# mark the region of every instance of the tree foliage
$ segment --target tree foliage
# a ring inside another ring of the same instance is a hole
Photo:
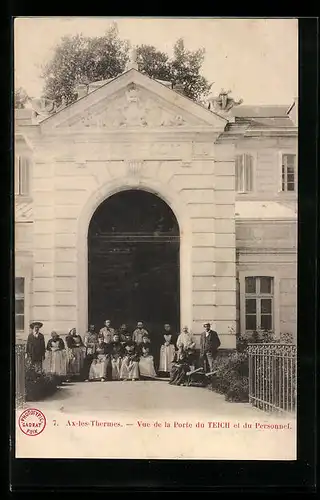
[[[176,43],[174,47],[174,58],[172,62],[172,75],[174,82],[182,84],[184,87],[184,91],[187,96],[196,100],[203,98],[208,94],[212,84],[209,83],[200,73],[201,68],[204,60],[205,50],[201,48],[193,52],[185,49],[183,39],[180,38]]]
[[[96,81],[114,78],[125,71],[129,56],[130,45],[128,41],[120,39],[117,27],[115,23],[103,36],[91,37],[86,37],[81,34],[70,36],[64,36],[59,44],[55,47],[52,59],[43,67],[42,76],[45,82],[44,89],[44,97],[55,100],[59,105],[64,97],[67,103],[73,102],[77,97],[75,89],[79,83],[90,83]],[[141,45],[137,47],[137,57],[138,67],[140,71],[155,79],[170,81],[173,85],[178,84],[183,85],[185,96],[195,100],[199,100],[207,95],[211,86],[208,82],[200,73],[205,53],[204,48],[193,51],[187,51],[181,38],[173,45],[173,58],[151,45]]]
[[[152,78],[167,81],[171,81],[170,66],[169,56],[165,53],[158,50],[152,45],[147,45],[143,44],[137,47],[137,57],[138,67],[139,71],[146,74]]]
[[[179,38],[176,42],[173,48],[173,56],[171,60],[167,54],[158,50],[153,45],[142,45],[137,48],[138,62],[138,66],[140,71],[145,73],[149,76],[156,79],[171,81],[173,85],[178,84],[183,85],[185,95],[190,98],[198,101],[206,96],[209,92],[211,86],[207,80],[200,73],[205,54],[205,49],[199,49],[195,51],[188,51],[185,47],[183,39]]]
[[[29,98],[24,88],[20,87],[18,87],[14,92],[14,108],[19,109],[24,109],[27,102]]]
[[[86,83],[115,77],[124,71],[128,58],[129,45],[128,42],[120,40],[117,28],[114,24],[103,36],[97,37],[86,37],[81,34],[70,36],[64,36],[61,41],[54,50],[53,58],[43,67],[42,76],[45,80],[44,93],[44,97],[55,100],[59,105],[63,98],[69,103],[75,100],[77,96],[75,91],[76,87],[79,83]]]

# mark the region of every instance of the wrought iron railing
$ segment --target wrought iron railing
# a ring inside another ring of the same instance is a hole
[[[24,405],[26,392],[25,385],[25,358],[26,348],[25,344],[15,344],[15,393],[16,407],[21,407]]]
[[[264,411],[271,412],[294,412],[296,408],[296,385],[297,357],[296,346],[291,344],[271,343],[248,344],[249,370],[249,402],[254,406]]]

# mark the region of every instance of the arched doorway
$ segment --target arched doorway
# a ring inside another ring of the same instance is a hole
[[[132,330],[138,321],[142,320],[154,335],[161,332],[165,322],[169,322],[176,332],[180,326],[180,234],[178,222],[171,208],[159,197],[145,190],[131,189],[114,194],[101,203],[92,216],[88,231],[88,320],[100,329],[105,319],[111,319],[116,328],[122,323],[127,323]]]

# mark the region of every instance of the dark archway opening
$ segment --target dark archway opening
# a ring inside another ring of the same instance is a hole
[[[98,207],[91,220],[88,233],[88,288],[89,322],[98,329],[102,327],[105,320],[110,319],[116,329],[122,323],[126,323],[132,332],[138,320],[143,321],[154,339],[163,340],[160,336],[165,322],[171,323],[173,331],[177,332],[180,325],[180,239],[178,222],[170,207],[158,196],[142,190],[126,190],[111,196]]]

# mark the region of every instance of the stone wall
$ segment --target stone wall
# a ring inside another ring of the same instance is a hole
[[[237,193],[236,200],[256,200],[283,201],[296,204],[297,194],[293,192],[281,192],[281,157],[282,153],[297,153],[297,137],[280,137],[267,137],[245,138],[238,142],[235,147],[235,154],[247,153],[252,155],[253,159],[253,191],[246,193]]]
[[[204,322],[210,321],[219,334],[224,348],[234,347],[237,313],[236,258],[239,276],[247,272],[275,272],[279,293],[279,330],[295,329],[295,288],[296,244],[294,223],[288,222],[279,225],[272,222],[254,223],[235,220],[235,200],[276,200],[293,206],[296,202],[296,193],[279,193],[280,152],[295,152],[296,139],[288,137],[243,137],[240,132],[233,139],[226,129],[226,120],[132,70],[38,125],[26,124],[25,116],[17,126],[18,135],[27,137],[29,150],[32,154],[32,225],[16,225],[16,272],[28,275],[28,319],[43,321],[47,335],[53,328],[63,335],[75,325],[81,334],[87,329],[87,288],[87,231],[92,216],[100,204],[111,195],[124,189],[143,189],[159,196],[171,207],[179,222],[181,241],[180,250],[181,326],[187,325],[194,333],[198,341]],[[254,192],[235,194],[235,154],[250,152],[254,157]],[[127,85],[135,81],[145,119],[143,127],[130,112],[130,102]],[[120,111],[120,106],[126,116],[124,128]]]
[[[247,273],[253,273],[259,276],[273,276],[276,284],[274,309],[276,330],[277,337],[282,333],[291,333],[296,336],[297,320],[297,221],[290,221],[250,221],[242,222],[238,221],[236,226],[237,248],[237,264],[238,278],[243,280]],[[240,332],[242,324],[238,328]]]
[[[57,144],[56,138],[46,139],[46,144],[39,142],[34,158],[33,199],[33,263],[32,304],[31,315],[44,323],[46,331],[56,330],[63,334],[75,325],[81,331],[87,327],[79,299],[81,295],[87,304],[87,294],[85,278],[86,266],[79,266],[79,252],[84,241],[79,241],[79,231],[86,235],[89,219],[81,231],[83,212],[90,210],[94,214],[94,208],[115,190],[130,188],[146,189],[159,194],[173,209],[182,228],[183,252],[181,263],[185,270],[181,275],[183,279],[181,294],[185,296],[183,300],[181,323],[189,326],[197,336],[202,330],[203,321],[212,321],[221,335],[224,347],[232,347],[235,341],[230,333],[235,325],[235,240],[234,213],[234,161],[233,146],[202,143],[194,145],[188,162],[177,159],[158,158],[142,161],[140,172],[131,172],[128,160],[110,160],[107,153],[103,154],[102,144],[96,161],[89,147],[79,160],[80,143],[69,141],[68,156],[62,154],[65,144]],[[190,150],[190,143],[180,143],[181,150]],[[55,155],[55,147],[60,155]]]

